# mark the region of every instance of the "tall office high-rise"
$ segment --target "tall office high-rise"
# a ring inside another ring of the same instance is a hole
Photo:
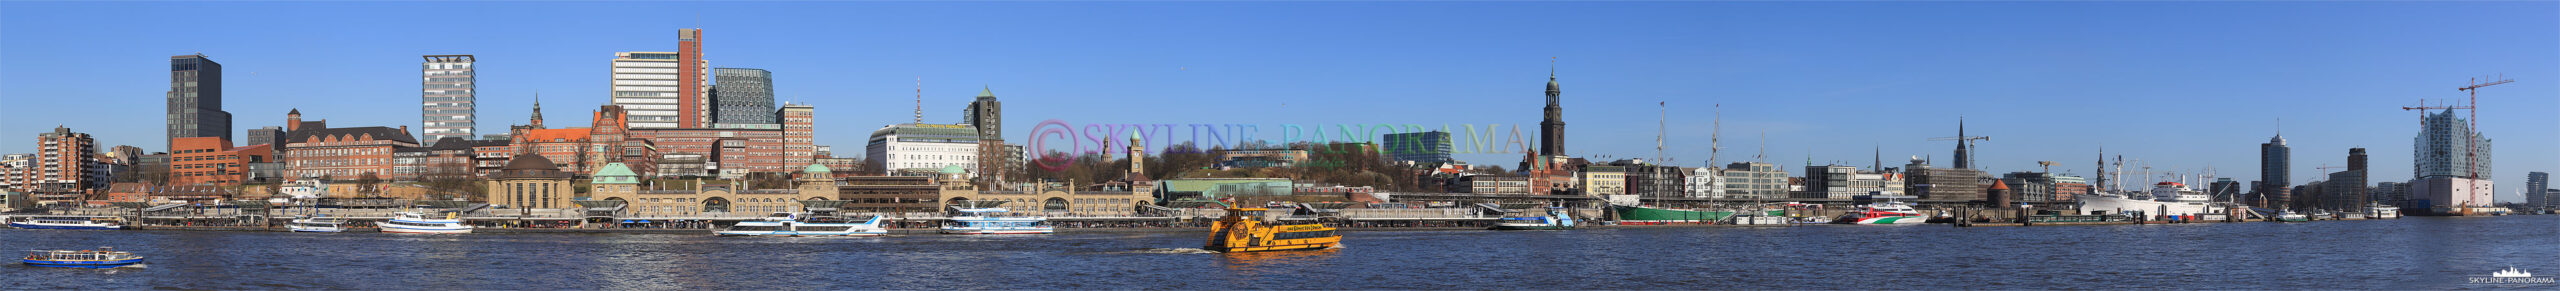
[[[425,55],[422,67],[422,119],[424,140],[429,145],[446,137],[473,139],[476,126],[475,86],[474,55]]]
[[[707,128],[711,122],[709,104],[708,64],[700,58],[700,29],[679,29],[679,52],[618,52],[612,63],[612,104],[621,106],[626,110],[629,128]]]
[[[2552,208],[2555,206],[2560,206],[2560,201],[2554,201],[2549,184],[2549,173],[2545,172],[2529,172],[2526,183],[2527,201],[2528,207],[2545,208]]]
[[[200,54],[171,56],[170,89],[167,93],[167,138],[172,139],[188,137],[220,137],[226,141],[234,140],[231,131],[231,115],[222,109],[222,66]]]
[[[1001,122],[1002,118],[1001,103],[996,97],[992,95],[991,88],[983,88],[981,93],[967,105],[963,114],[965,120],[960,124],[977,127],[980,140],[1002,140],[1001,131]]]
[[[701,40],[702,34],[700,29],[679,29],[679,44],[678,53],[680,74],[678,76],[680,90],[679,101],[684,107],[680,113],[680,128],[703,128],[710,127],[715,119],[708,113],[712,112],[709,92],[711,83],[710,68],[703,58],[701,48]]]
[[[717,68],[713,70],[715,77],[712,93],[714,124],[778,124],[770,71],[750,68]]]
[[[2371,192],[2366,150],[2362,148],[2350,148],[2349,153],[2347,170],[2328,174],[2328,178],[2322,185],[2323,196],[2317,201],[2321,208],[2341,211],[2362,212],[2369,203]]]
[[[2267,142],[2261,145],[2261,179],[2257,191],[2259,197],[2266,200],[2269,205],[2288,205],[2290,198],[2290,189],[2292,185],[2290,181],[2289,170],[2290,158],[2288,146],[2280,133]]]

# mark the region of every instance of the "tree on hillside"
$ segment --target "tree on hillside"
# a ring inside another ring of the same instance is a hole
[[[788,173],[772,172],[753,172],[741,178],[739,181],[750,189],[788,189],[794,187]]]
[[[383,181],[379,175],[371,172],[363,173],[357,180],[358,192],[365,197],[375,197],[381,195],[380,185]]]
[[[485,201],[486,188],[468,164],[454,161],[442,161],[428,167],[419,179],[419,184],[431,192],[428,198],[438,200],[450,200],[454,198],[467,198],[476,201]]]

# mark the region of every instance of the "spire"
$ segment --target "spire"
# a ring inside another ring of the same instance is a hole
[[[2286,141],[2282,138],[2281,129],[2281,118],[2277,118],[2276,135],[2270,139],[2270,143],[2276,145],[2280,146],[2285,145]]]
[[[1550,81],[1547,85],[1546,91],[1549,98],[1548,106],[1560,106],[1556,97],[1560,95],[1560,86],[1557,80],[1555,61],[1551,56],[1551,64]]]
[[[531,126],[538,129],[543,128],[544,123],[544,119],[541,112],[541,107],[539,103],[539,94],[538,90],[534,97],[531,118]]]
[[[1957,146],[1953,163],[1955,168],[1964,169],[1968,169],[1972,166],[1971,161],[1968,144],[1970,143],[1969,137],[1966,133],[1965,128],[1964,118],[1960,116],[1959,125],[1959,133],[1956,140]]]
[[[982,88],[982,92],[976,97],[985,98],[990,98],[994,97],[991,92],[991,86],[987,86]]]
[[[1560,105],[1560,88],[1556,80],[1551,59],[1551,69],[1550,80],[1545,91],[1546,99],[1546,104],[1543,109],[1544,119],[1541,123],[1539,145],[1538,151],[1550,156],[1565,156],[1565,135],[1564,130],[1565,124],[1561,116],[1563,111]]]

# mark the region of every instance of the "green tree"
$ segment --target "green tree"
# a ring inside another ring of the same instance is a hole
[[[362,175],[357,179],[358,191],[364,197],[375,197],[380,196],[381,192],[380,185],[384,181],[377,173],[367,172]]]

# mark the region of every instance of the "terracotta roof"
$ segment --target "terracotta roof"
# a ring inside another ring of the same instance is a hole
[[[580,141],[587,140],[590,136],[591,130],[588,128],[566,128],[562,129],[534,129],[526,130],[523,134],[516,136],[516,140],[525,140],[535,142],[549,142],[555,139],[573,141]]]

